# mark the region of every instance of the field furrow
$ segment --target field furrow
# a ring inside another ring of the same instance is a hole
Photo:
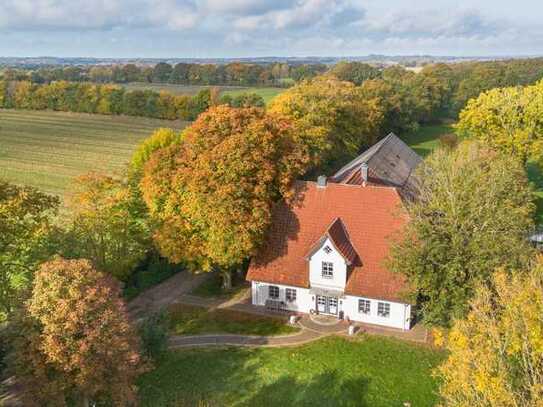
[[[123,117],[44,111],[28,111],[0,110],[0,177],[19,184],[31,185],[49,193],[64,196],[75,176],[91,171],[97,171],[115,174],[121,174],[137,144],[150,135],[154,129],[161,127],[183,128],[187,123],[176,121],[171,121],[134,117]]]

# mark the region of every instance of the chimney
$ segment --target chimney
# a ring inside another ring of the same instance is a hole
[[[360,170],[363,183],[363,186],[365,186],[368,181],[368,164],[366,163],[362,163],[360,167]]]
[[[320,188],[325,188],[327,183],[327,177],[324,175],[322,175],[317,178],[317,186]]]

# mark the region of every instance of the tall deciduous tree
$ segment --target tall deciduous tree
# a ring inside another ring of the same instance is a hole
[[[406,205],[410,220],[405,232],[405,239],[393,245],[390,266],[392,270],[404,274],[412,287],[411,299],[419,302],[424,320],[429,324],[448,325],[451,319],[464,317],[476,285],[481,282],[488,282],[493,271],[500,266],[518,268],[526,264],[533,252],[525,237],[533,227],[533,195],[522,165],[508,157],[482,147],[475,143],[464,142],[454,150],[442,148],[433,153],[419,168],[420,192],[416,202]]]
[[[139,261],[143,259],[148,248],[150,236],[147,225],[138,204],[138,197],[134,195],[134,191],[121,181],[112,177],[94,173],[90,173],[79,177],[75,184],[75,191],[69,201],[73,217],[66,253],[71,257],[78,257],[91,259],[96,268],[112,275],[121,280],[126,280]]]
[[[533,86],[521,87],[497,88],[481,94],[478,98],[470,100],[465,108],[460,114],[460,119],[456,127],[460,134],[475,138],[518,158],[525,162],[532,160],[543,166],[543,80]]]
[[[46,195],[32,188],[16,186],[0,180],[0,322],[6,316],[21,299],[21,295],[31,282],[34,271],[38,264],[46,259],[54,250],[52,221],[58,209],[59,203],[58,198]]]
[[[134,382],[142,367],[139,352],[139,342],[128,320],[118,284],[110,277],[95,270],[89,261],[56,259],[42,265],[36,275],[31,297],[24,309],[15,338],[14,366],[17,376],[26,383],[27,405],[67,405],[68,400],[78,399],[88,405],[89,401],[106,402],[125,407],[135,401]]]
[[[313,160],[320,165],[322,171],[329,172],[357,154],[362,147],[372,144],[378,139],[383,118],[383,111],[378,98],[366,98],[351,82],[344,82],[330,76],[324,76],[303,82],[274,98],[269,108],[270,112],[283,114],[290,118],[294,123],[301,139],[308,147]]]
[[[158,150],[169,146],[173,144],[180,144],[183,138],[182,133],[177,132],[169,128],[160,128],[155,130],[151,136],[139,144],[131,158],[130,167],[130,173],[138,175],[138,179],[141,175],[145,164],[153,153]]]
[[[471,311],[465,319],[456,321],[448,337],[449,358],[438,368],[438,375],[442,379],[441,394],[446,406],[501,407],[532,407],[541,406],[543,402],[543,320],[543,257],[530,272],[517,272],[512,275],[502,269],[495,273],[491,286],[480,285],[471,304]]]
[[[152,215],[161,223],[155,237],[162,254],[174,262],[186,261],[208,270],[213,264],[226,267],[238,264],[253,253],[261,242],[265,231],[270,222],[272,204],[287,194],[292,182],[307,167],[308,157],[303,145],[298,144],[296,131],[288,120],[255,108],[236,109],[225,106],[218,106],[201,115],[193,125],[185,130],[183,143],[155,152],[145,167],[142,183],[143,195]]]

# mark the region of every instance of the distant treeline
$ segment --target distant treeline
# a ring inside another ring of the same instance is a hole
[[[153,66],[140,66],[132,64],[109,66],[93,66],[81,67],[77,66],[42,68],[36,70],[14,69],[8,68],[3,71],[3,79],[9,81],[16,80],[20,81],[27,80],[36,83],[47,83],[63,80],[73,82],[117,83],[141,82],[154,83],[164,83],[186,85],[258,86],[270,86],[287,87],[301,80],[311,78],[326,71],[328,66],[321,64],[292,65],[284,63],[265,65],[243,63],[217,64],[204,64],[180,63],[173,65],[161,62]]]
[[[149,90],[126,90],[121,86],[115,85],[58,81],[47,84],[38,84],[27,81],[0,81],[0,108],[9,108],[35,110],[48,110],[90,113],[95,113],[109,115],[121,115],[139,116],[173,120],[177,119],[192,121],[212,104],[220,103],[229,104],[233,106],[264,106],[262,98],[257,95],[249,94],[233,97],[227,96],[219,97],[219,89],[215,88],[205,89],[193,96],[181,95],[173,95],[167,92],[157,92]]]
[[[543,58],[532,58],[480,62],[468,62],[448,64],[443,63],[427,65],[418,73],[406,70],[400,66],[378,69],[366,64],[354,62],[350,63],[344,62],[337,64],[329,71],[339,79],[352,82],[358,85],[364,84],[368,87],[374,88],[375,92],[389,95],[398,100],[412,98],[419,99],[412,102],[412,106],[425,105],[419,112],[414,111],[408,112],[420,118],[423,122],[432,120],[437,117],[456,117],[458,113],[466,104],[469,99],[476,97],[481,93],[494,88],[532,84],[543,78]]]

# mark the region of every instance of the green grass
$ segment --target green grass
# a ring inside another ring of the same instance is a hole
[[[404,402],[410,402],[413,407],[434,406],[437,401],[437,381],[431,377],[431,371],[444,358],[442,353],[419,346],[381,337],[364,336],[359,340],[349,340],[337,337],[326,338],[310,344],[294,348],[283,348],[183,350],[169,353],[159,360],[155,370],[143,375],[139,381],[139,393],[142,406],[228,406],[232,407],[325,406],[379,407],[402,406]]]
[[[222,94],[227,94],[233,97],[246,93],[255,93],[261,96],[264,100],[266,104],[269,104],[271,100],[279,94],[286,90],[283,88],[259,88],[257,87],[253,88],[233,89],[229,89],[222,86]]]
[[[143,82],[134,82],[122,85],[128,90],[153,90],[158,92],[165,91],[177,95],[196,95],[199,91],[213,87],[213,86],[182,85],[172,84],[145,83]],[[267,104],[276,96],[285,90],[284,88],[264,87],[223,86],[214,86],[220,88],[222,94],[227,94],[231,96],[237,96],[244,93],[255,93],[261,96]]]
[[[406,136],[404,140],[416,153],[423,157],[425,157],[430,154],[433,150],[439,146],[439,137],[445,134],[455,133],[452,126],[447,124],[441,124],[439,125],[431,125],[423,126],[417,131]]]
[[[210,311],[204,308],[191,306],[180,304],[174,304],[168,308],[169,329],[172,334],[181,335],[207,334],[214,333],[222,333],[252,335],[284,335],[297,332],[299,329],[288,325],[282,319],[248,314],[226,309],[218,309]]]
[[[135,117],[110,116],[44,111],[28,111],[0,110],[0,177],[12,182],[37,187],[46,192],[62,196],[67,190],[74,177],[90,171],[101,171],[114,174],[122,172],[137,144],[147,137],[158,127],[167,127],[182,128],[186,123],[175,121],[168,121]]]
[[[152,90],[157,92],[164,91],[177,95],[187,95],[189,96],[196,95],[199,91],[210,88],[210,86],[184,85],[162,83],[131,82],[133,83],[122,84],[123,87],[128,90]]]

